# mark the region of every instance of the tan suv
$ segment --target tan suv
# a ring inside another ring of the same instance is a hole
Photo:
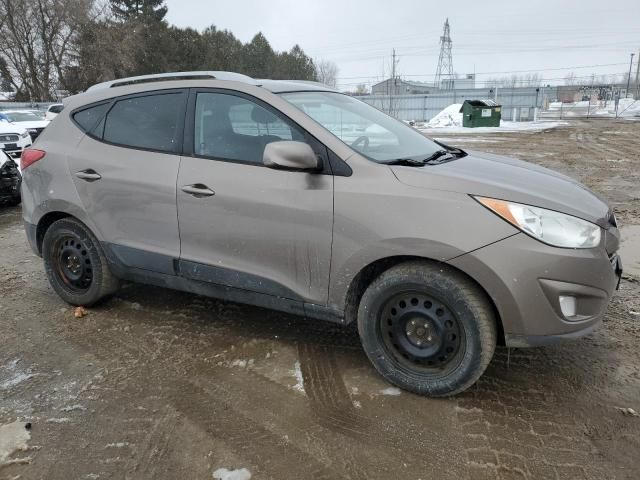
[[[418,393],[436,396],[455,394],[474,384],[486,368],[498,343],[519,347],[545,344],[591,332],[598,325],[621,274],[616,221],[606,202],[570,178],[521,161],[475,152],[465,152],[428,139],[417,131],[354,98],[309,82],[256,80],[229,72],[195,72],[131,78],[100,84],[66,101],[64,109],[22,157],[24,218],[27,235],[34,251],[42,256],[51,285],[64,300],[75,305],[91,305],[117,291],[119,279],[152,284],[346,324],[357,321],[363,348],[376,368],[389,382]]]

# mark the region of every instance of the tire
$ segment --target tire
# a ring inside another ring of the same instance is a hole
[[[459,272],[444,265],[427,262],[409,262],[392,267],[375,279],[362,296],[358,311],[358,329],[364,350],[378,372],[387,380],[398,387],[418,394],[436,397],[451,396],[463,391],[475,383],[486,369],[493,355],[497,339],[496,319],[490,302],[484,292],[468,278]]]
[[[72,218],[65,218],[55,222],[49,227],[44,236],[42,249],[45,268],[47,276],[52,287],[63,300],[72,305],[79,306],[92,306],[117,291],[119,287],[119,281],[110,271],[108,263],[99,243],[87,227],[77,220]]]

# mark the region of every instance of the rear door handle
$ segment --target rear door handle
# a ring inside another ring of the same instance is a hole
[[[215,195],[215,192],[207,187],[206,185],[202,184],[194,184],[192,185],[187,185],[182,187],[181,190],[186,193],[191,195],[197,198],[209,197]]]
[[[87,170],[80,171],[75,174],[78,178],[85,180],[89,182],[93,182],[101,179],[102,178],[100,174],[98,174],[95,170],[91,169],[85,169]]]

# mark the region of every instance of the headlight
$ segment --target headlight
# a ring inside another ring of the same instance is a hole
[[[28,131],[23,133],[20,136],[23,138],[25,138],[29,136],[29,132]]]
[[[537,207],[484,197],[474,197],[482,204],[508,222],[533,237],[552,246],[570,248],[592,248],[599,245],[601,238],[601,228],[592,223],[573,216]]]

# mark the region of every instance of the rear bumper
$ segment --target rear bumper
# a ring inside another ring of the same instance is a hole
[[[36,255],[41,256],[40,252],[38,248],[37,239],[37,226],[25,221],[24,224],[25,232],[30,246],[33,251]]]
[[[548,246],[523,234],[517,234],[504,240],[451,260],[450,264],[460,269],[476,280],[489,294],[497,308],[503,327],[507,346],[520,347],[552,344],[565,339],[575,338],[592,332],[601,322],[610,299],[619,282],[620,272],[618,257],[614,255],[610,258],[604,247],[589,249],[565,249]],[[559,296],[575,298],[575,315],[564,316]]]

